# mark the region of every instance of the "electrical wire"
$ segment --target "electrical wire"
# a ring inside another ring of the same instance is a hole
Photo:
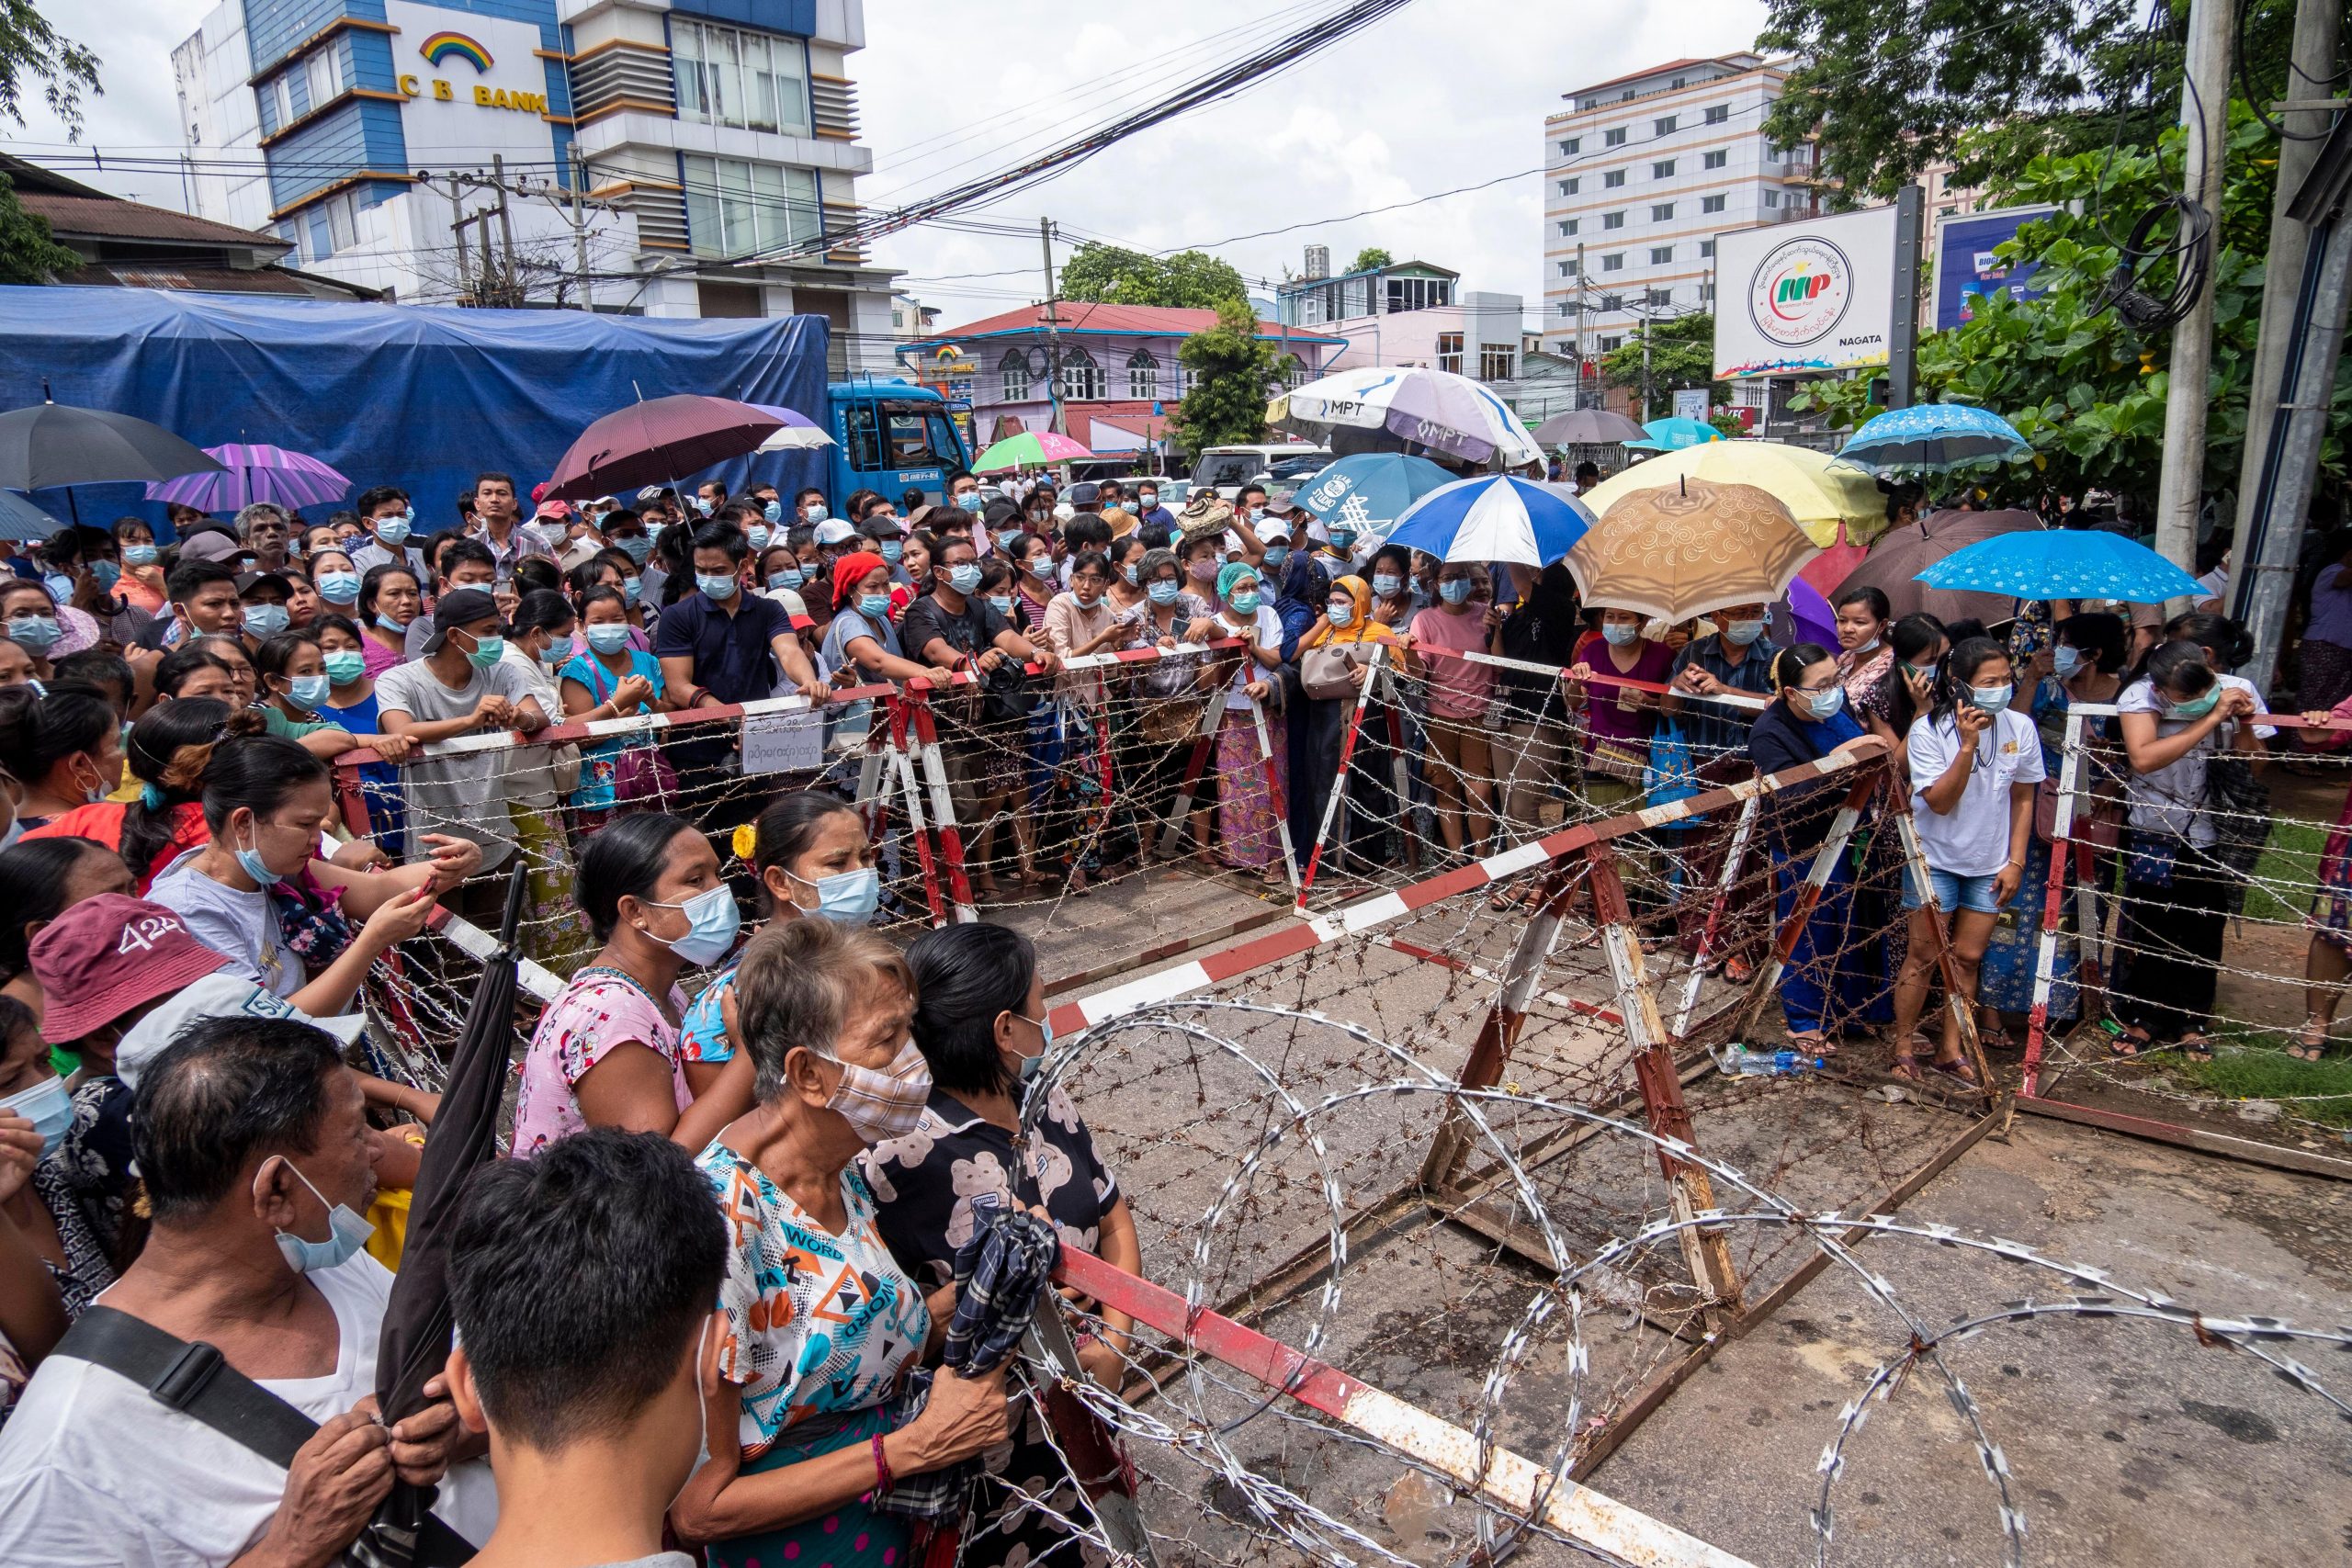
[[[2331,135],[2346,111],[2336,109],[2325,128],[2308,133],[2290,130],[2284,124],[2273,119],[2266,105],[2270,94],[2256,90],[2250,57],[2249,17],[2253,0],[2237,0],[2234,11],[2234,45],[2233,64],[2241,93],[2256,118],[2273,134],[2284,141],[2324,141]],[[2282,95],[2292,90],[2294,76],[2307,76],[2290,57],[2288,83],[2281,90]]]

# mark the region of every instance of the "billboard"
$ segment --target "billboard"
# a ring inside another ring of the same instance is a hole
[[[1988,295],[2005,287],[2017,298],[2033,298],[2041,292],[2029,282],[2039,264],[2010,265],[1995,254],[1995,247],[2013,237],[2022,224],[2057,210],[2041,204],[1946,218],[1938,224],[1935,236],[1933,308],[1928,325],[1930,330],[1945,330],[1962,324],[1973,316],[1970,295]]]
[[[1718,289],[1713,374],[1719,379],[1868,368],[1886,365],[1892,329],[1896,209],[1889,206],[1853,213],[1778,223],[1721,234],[1715,239]]]
[[[542,38],[537,26],[408,0],[385,0],[385,17],[391,26],[396,86],[401,99],[401,131],[411,167],[438,171],[488,169],[494,152],[543,171],[554,153],[545,62],[537,55]]]

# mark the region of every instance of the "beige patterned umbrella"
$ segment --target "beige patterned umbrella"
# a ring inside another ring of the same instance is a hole
[[[1588,605],[1633,610],[1673,624],[1732,604],[1779,602],[1803,567],[1820,552],[1781,502],[1755,486],[1686,479],[1674,486],[1621,495],[1569,553],[1566,561]]]

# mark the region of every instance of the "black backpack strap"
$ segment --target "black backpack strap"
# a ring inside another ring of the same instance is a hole
[[[204,1342],[189,1343],[128,1314],[95,1303],[85,1310],[52,1352],[102,1366],[136,1383],[166,1406],[201,1423],[281,1468],[289,1468],[297,1451],[317,1429],[316,1422],[229,1366],[216,1348]]]

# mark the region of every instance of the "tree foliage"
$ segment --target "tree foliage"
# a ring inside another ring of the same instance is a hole
[[[1218,326],[1188,337],[1178,353],[1181,364],[1198,378],[1171,421],[1171,433],[1184,448],[1196,452],[1208,446],[1261,441],[1264,436],[1266,407],[1271,389],[1282,381],[1285,359],[1274,344],[1259,339],[1255,317],[1244,300],[1231,299],[1219,306]]]
[[[69,139],[78,141],[83,126],[82,98],[85,93],[96,96],[103,92],[98,76],[99,58],[87,48],[58,34],[30,0],[0,0],[0,114],[24,127],[23,96],[37,84],[47,106],[66,127]]]
[[[1125,248],[1090,242],[1080,245],[1065,265],[1060,280],[1060,297],[1076,300],[1147,306],[1217,309],[1227,301],[1246,299],[1246,284],[1231,265],[1194,249],[1162,258]]]
[[[1659,403],[1668,402],[1673,391],[1708,386],[1712,401],[1729,401],[1728,389],[1713,380],[1714,319],[1713,313],[1697,313],[1642,323],[1623,344],[1601,357],[1600,375],[1606,386],[1639,391],[1644,383],[1642,339],[1648,333],[1651,345],[1649,384]]]
[[[73,270],[81,265],[81,259],[75,252],[54,243],[48,220],[25,209],[17,195],[13,181],[0,174],[0,284],[36,285],[50,283],[57,274]]]
[[[1347,270],[1351,273],[1358,273],[1394,265],[1393,254],[1384,247],[1369,246],[1360,250]]]

